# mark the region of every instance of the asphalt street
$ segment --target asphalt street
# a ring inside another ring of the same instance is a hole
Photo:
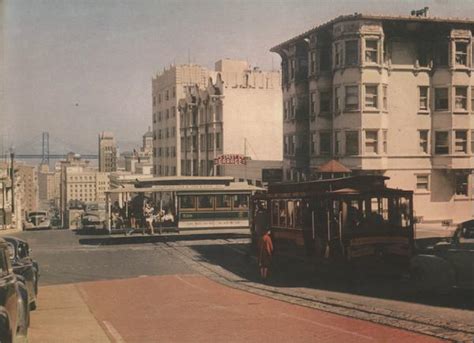
[[[474,301],[471,293],[457,292],[446,295],[415,294],[406,280],[383,278],[352,281],[336,276],[328,277],[315,273],[312,267],[299,261],[278,259],[270,281],[263,285],[259,279],[255,259],[249,253],[249,238],[246,231],[200,232],[154,236],[134,235],[130,237],[117,236],[81,235],[69,230],[22,232],[16,235],[28,240],[41,269],[40,292],[51,306],[44,310],[36,323],[49,323],[46,317],[54,309],[65,309],[57,302],[68,301],[68,292],[76,292],[77,301],[73,307],[83,312],[86,321],[88,307],[98,324],[96,337],[100,337],[100,329],[105,330],[110,341],[119,341],[118,336],[126,342],[153,341],[158,337],[170,342],[190,341],[187,331],[175,337],[159,336],[158,330],[148,328],[147,321],[137,328],[127,324],[127,314],[152,320],[164,320],[163,314],[155,311],[163,301],[174,308],[169,301],[173,289],[181,289],[182,308],[189,308],[189,315],[198,323],[199,312],[191,313],[196,308],[188,307],[186,289],[213,288],[223,296],[231,296],[236,289],[236,304],[221,304],[219,299],[211,298],[207,291],[199,294],[205,303],[211,302],[213,308],[233,307],[242,301],[253,302],[240,293],[253,293],[272,300],[268,306],[278,312],[278,304],[290,303],[312,309],[311,321],[307,315],[302,317],[298,309],[288,309],[284,314],[306,320],[305,330],[314,330],[314,318],[324,318],[321,311],[343,315],[327,320],[347,326],[360,328],[359,336],[346,337],[340,332],[345,341],[363,341],[362,336],[387,341],[389,336],[402,341],[418,341],[428,336],[404,336],[410,331],[447,339],[460,340],[474,336]],[[109,305],[122,300],[129,305],[121,315],[116,314],[117,307]],[[42,332],[41,340],[32,338],[31,342],[44,340],[52,329],[42,329],[37,324],[33,332]],[[334,341],[338,331],[328,328],[324,341]],[[242,310],[233,320],[250,315],[252,304]],[[222,325],[219,321],[227,312],[223,311],[214,320],[214,325]],[[313,336],[299,336],[294,333],[302,343]],[[347,317],[362,320],[364,324],[347,321]],[[64,300],[55,300],[55,294],[63,294]],[[385,331],[387,327],[410,330]],[[253,329],[245,334],[259,336]],[[179,320],[179,309],[172,315]],[[32,312],[32,323],[35,323],[36,312]],[[278,332],[279,328],[271,326],[270,330]],[[138,305],[150,301],[149,306]],[[380,336],[367,335],[369,331]],[[375,323],[379,326],[367,328]],[[64,290],[67,285],[73,287]],[[155,292],[163,287],[163,291]]]

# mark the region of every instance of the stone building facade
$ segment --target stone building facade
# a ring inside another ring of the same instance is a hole
[[[474,81],[472,73],[474,68],[473,39],[474,21],[423,17],[396,17],[355,14],[336,18],[270,49],[282,57],[282,81],[284,112],[284,175],[287,180],[309,179],[316,168],[331,159],[337,159],[355,173],[376,173],[390,176],[389,186],[415,190],[415,214],[424,220],[464,220],[473,216],[474,120]]]
[[[253,172],[251,176],[257,180],[261,179],[261,169],[266,166],[275,168],[281,166],[282,156],[281,84],[280,73],[273,71],[262,71],[257,68],[251,68],[246,61],[223,60],[216,62],[215,71],[210,72],[210,79],[205,87],[194,86],[187,89],[185,98],[181,99],[179,103],[180,123],[180,159],[182,175],[223,175],[244,178],[247,169],[232,165],[221,165],[214,167],[214,159],[221,155],[236,154],[247,157],[246,163]]]
[[[99,171],[104,172],[112,172],[117,171],[117,145],[113,133],[104,131],[99,134],[98,139],[99,163]]]

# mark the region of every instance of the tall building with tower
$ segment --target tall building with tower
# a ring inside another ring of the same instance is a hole
[[[110,172],[117,171],[117,147],[115,139],[113,133],[104,131],[100,133],[98,137],[99,156],[99,172]]]

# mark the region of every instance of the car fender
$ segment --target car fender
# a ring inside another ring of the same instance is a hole
[[[447,290],[455,285],[455,272],[449,262],[439,256],[433,255],[421,254],[413,257],[410,262],[410,272],[412,279],[417,280],[421,283],[417,286],[424,289],[439,290]]]
[[[4,333],[8,333],[10,330],[11,325],[9,316],[7,310],[2,306],[0,306],[0,337],[4,337]]]

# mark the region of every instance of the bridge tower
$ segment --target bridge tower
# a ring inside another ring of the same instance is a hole
[[[49,145],[49,132],[43,132],[42,135],[42,159],[41,164],[45,164],[49,165],[50,160]]]

